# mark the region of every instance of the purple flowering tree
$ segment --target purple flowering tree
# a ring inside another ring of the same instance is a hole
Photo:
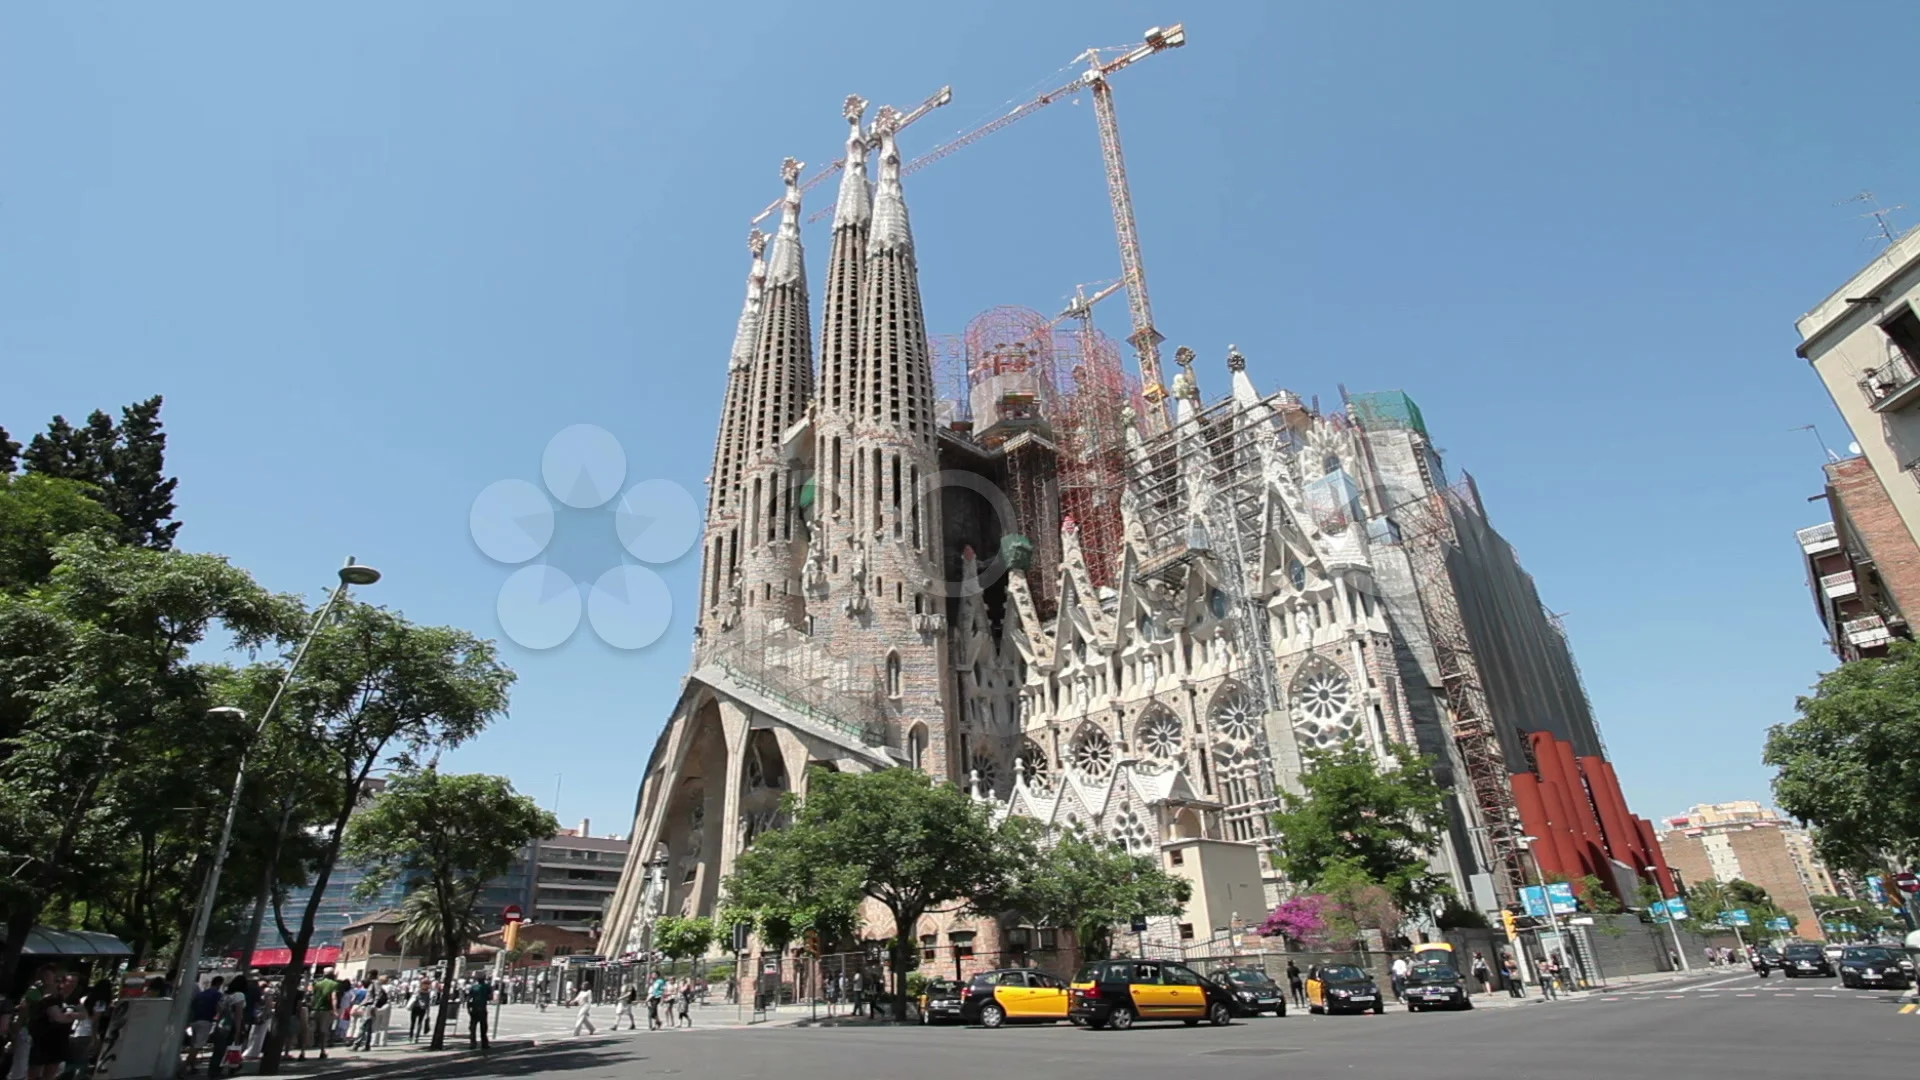
[[[1315,894],[1309,894],[1288,899],[1274,908],[1257,932],[1265,936],[1281,936],[1290,946],[1319,939],[1327,928],[1326,910],[1329,898]]]

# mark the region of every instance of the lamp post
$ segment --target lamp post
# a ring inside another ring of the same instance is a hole
[[[169,1031],[180,1032],[186,1027],[192,995],[185,985],[190,982],[197,986],[201,955],[241,799],[246,773],[246,752],[243,748],[213,860],[203,884],[191,928],[180,954],[180,972],[170,1013]],[[359,565],[350,557],[337,573],[338,583],[297,650],[283,679],[257,722],[249,746],[259,739],[307,652],[330,613],[352,585],[371,585],[382,577],[375,568]],[[170,1080],[178,1073],[178,1040],[166,1039],[154,1075],[158,1080]],[[209,715],[245,723],[248,714],[238,707],[222,706],[209,710]]]
[[[1673,916],[1670,906],[1666,912],[1667,921],[1674,941],[1675,951],[1680,960],[1682,971],[1690,973],[1691,968],[1678,934],[1677,921]],[[1659,879],[1657,875],[1657,868],[1649,866],[1643,869],[1657,885]]]
[[[1531,857],[1547,915],[1549,927],[1560,944],[1563,952],[1571,950],[1568,936],[1562,933],[1554,912],[1552,899],[1547,890],[1547,885],[1537,854],[1533,852],[1531,846],[1538,838],[1531,836],[1522,836],[1516,839],[1521,848]],[[1577,965],[1577,954],[1575,960]]]

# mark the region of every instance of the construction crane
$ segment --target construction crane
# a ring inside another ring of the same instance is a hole
[[[896,125],[896,131],[905,128],[934,110],[952,102],[952,87],[944,86],[914,109],[900,117]],[[799,190],[803,194],[845,168],[846,158],[839,158],[799,183]],[[757,226],[779,210],[784,201],[784,195],[770,204],[752,219],[751,224]],[[817,212],[808,221],[818,220],[824,212]]]
[[[1149,433],[1164,429],[1169,422],[1160,370],[1159,345],[1164,339],[1154,324],[1140,244],[1109,80],[1112,75],[1144,58],[1186,44],[1183,23],[1168,28],[1149,28],[1140,44],[1123,47],[1111,58],[1104,57],[1115,49],[1087,49],[1073,63],[1086,63],[1088,68],[1070,82],[1020,104],[999,117],[927,152],[902,167],[903,175],[917,171],[1012,124],[1046,106],[1087,89],[1093,96],[1112,211],[1122,264],[1122,281],[1128,293],[1132,332],[1128,339],[1136,349],[1148,411],[1145,420]]]

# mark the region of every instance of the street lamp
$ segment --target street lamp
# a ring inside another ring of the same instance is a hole
[[[1675,951],[1679,957],[1683,972],[1691,972],[1690,964],[1678,935],[1677,922],[1669,905],[1666,910],[1667,921],[1674,941]],[[1655,883],[1657,892],[1659,879],[1656,867],[1648,866],[1643,869]]]
[[[180,955],[180,982],[193,981],[197,986],[201,955],[234,825],[239,810],[246,771],[246,749],[242,750],[236,770],[236,776],[212,863],[202,888],[191,929]],[[257,722],[249,745],[259,739],[326,619],[351,586],[373,584],[382,577],[377,569],[357,564],[351,556],[336,574],[339,582],[310,627],[273,696]],[[178,1032],[185,1029],[192,996],[183,985],[177,985],[171,1011],[169,1031]],[[171,1080],[178,1070],[178,1046],[176,1040],[163,1040],[164,1048],[153,1075],[160,1080]],[[211,717],[244,723],[248,713],[234,706],[221,706],[208,710]]]
[[[1546,910],[1549,926],[1563,950],[1573,954],[1573,960],[1578,970],[1578,953],[1570,945],[1570,936],[1562,933],[1554,912],[1552,897],[1548,892],[1543,870],[1539,862],[1537,853],[1532,850],[1532,845],[1539,839],[1529,835],[1524,835],[1517,838],[1516,842],[1532,859],[1544,906]]]

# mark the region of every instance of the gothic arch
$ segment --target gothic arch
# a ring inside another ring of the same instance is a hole
[[[926,770],[929,744],[929,735],[927,725],[923,722],[916,722],[908,731],[906,741],[907,758],[909,766],[922,771]]]
[[[1163,705],[1156,703],[1144,710],[1135,727],[1134,746],[1141,753],[1162,761],[1178,761],[1184,745],[1184,727],[1179,718]]]

